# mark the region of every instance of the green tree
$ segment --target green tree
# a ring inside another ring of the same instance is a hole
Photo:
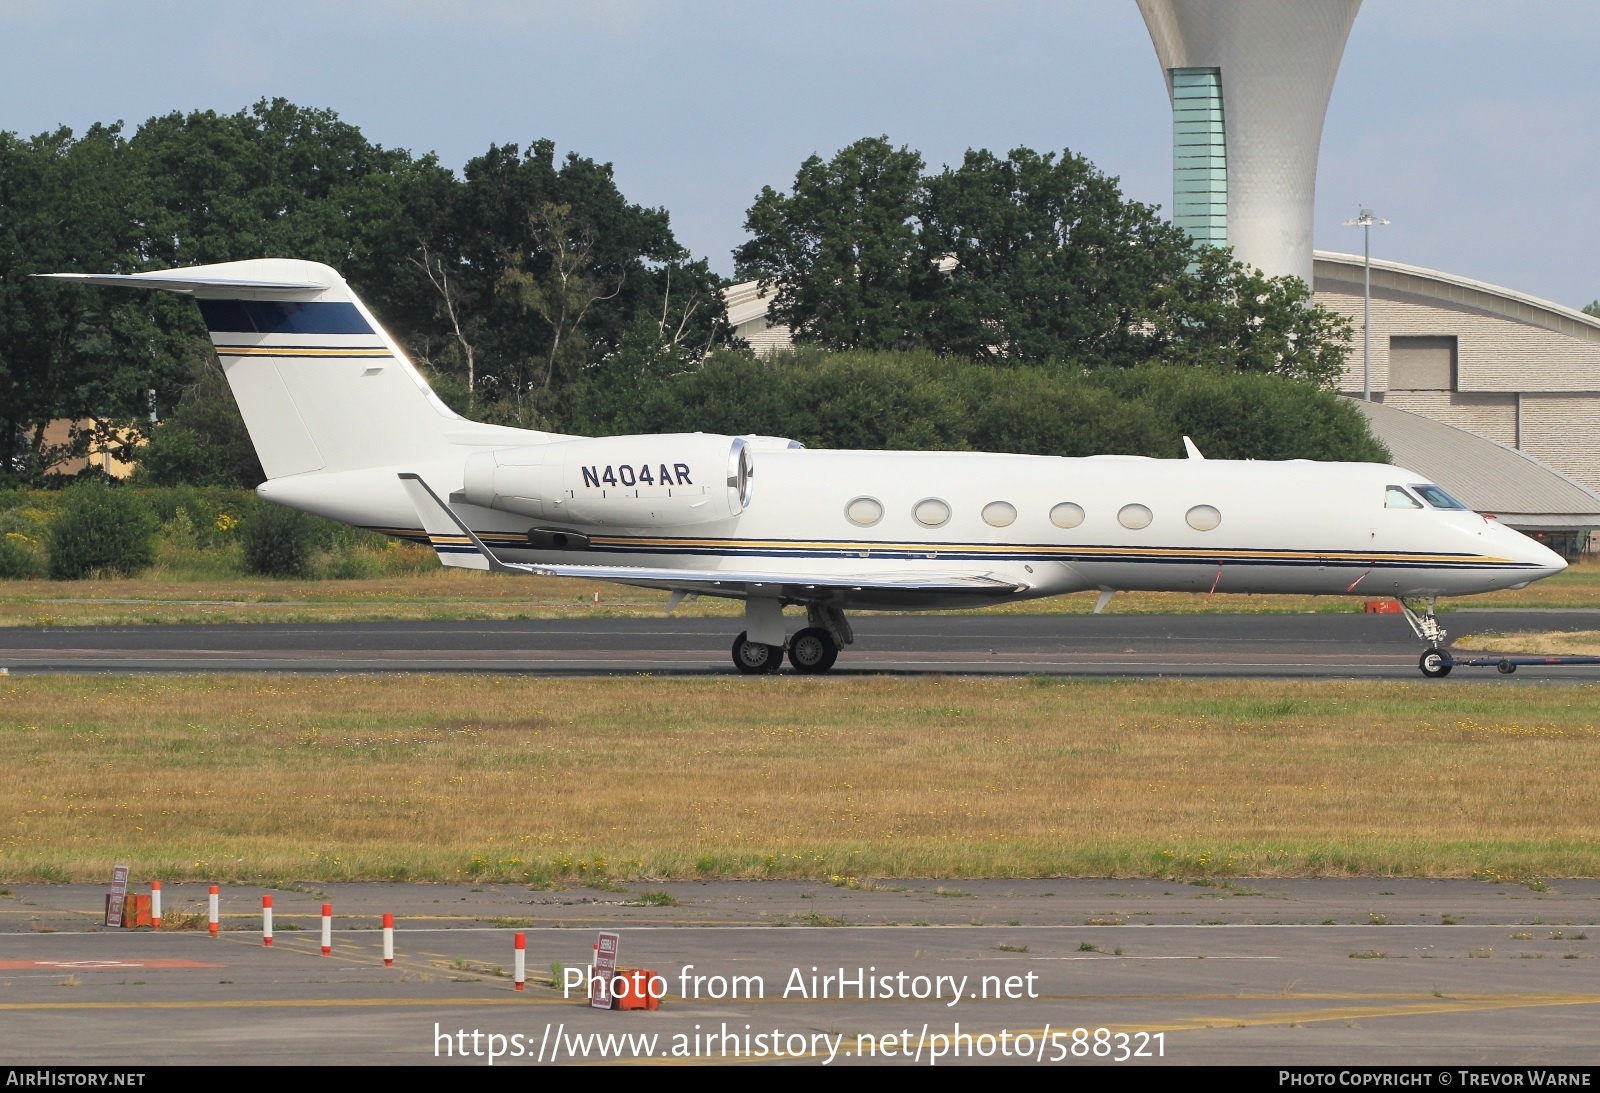
[[[921,205],[923,161],[920,154],[880,137],[858,140],[826,162],[814,154],[801,165],[789,195],[765,186],[748,212],[745,225],[752,238],[734,252],[740,276],[776,286],[769,315],[790,327],[798,340],[836,348],[892,349],[918,344],[925,323],[926,295],[935,283],[936,267],[924,252],[917,221]]]
[[[1259,373],[1273,372],[1332,387],[1341,375],[1349,350],[1352,326],[1347,317],[1315,303],[1311,288],[1293,276],[1270,278],[1233,259],[1230,251],[1207,247],[1198,249],[1188,269],[1162,292],[1162,304],[1153,317],[1151,347],[1169,363],[1217,367],[1231,371]]]
[[[719,278],[675,241],[666,211],[629,203],[615,184],[612,167],[571,153],[558,165],[553,142],[539,141],[523,152],[515,145],[496,145],[467,164],[460,180],[427,164],[413,169],[404,184],[402,211],[388,231],[396,276],[378,300],[395,302],[396,332],[426,366],[458,377],[464,406],[493,421],[546,428],[563,427],[604,362],[620,351],[625,336],[645,315],[656,320],[659,342],[694,360],[728,334]]]
[[[1313,302],[1309,288],[1291,278],[1267,278],[1222,252],[1197,247],[1151,207],[1123,198],[1116,181],[1070,150],[1058,156],[1018,147],[1003,159],[985,150],[968,150],[961,165],[924,177],[919,154],[879,138],[856,142],[826,163],[814,155],[803,164],[788,195],[765,188],[746,216],[751,239],[736,251],[740,274],[774,287],[771,317],[792,327],[797,341],[835,349],[927,347],[941,353],[987,362],[1051,362],[1076,368],[1130,367],[1152,359],[1245,372],[1269,370],[1326,384],[1339,375],[1348,344],[1349,323]]]
[[[1124,199],[1115,179],[1102,174],[1082,156],[1043,154],[1019,147],[1002,160],[986,150],[968,151],[961,166],[927,178],[923,202],[924,250],[953,259],[931,318],[928,345],[972,359],[1128,364],[1149,358],[1154,348],[1148,326],[1159,314],[1163,293],[1182,279],[1193,254],[1186,234],[1160,219],[1153,207]]]
[[[78,138],[65,128],[29,139],[0,131],[0,431],[0,483],[37,482],[57,460],[84,452],[95,430],[105,439],[115,426],[147,415],[150,388],[166,386],[169,361],[160,355],[168,339],[150,326],[139,306],[124,298],[113,300],[33,275],[85,268],[116,271],[138,268],[139,232],[126,212],[138,189],[126,142],[117,126],[95,126]],[[45,443],[45,425],[58,418],[100,422],[53,449]]]
[[[227,381],[208,344],[196,343],[191,350],[192,383],[183,390],[175,410],[150,433],[149,439],[139,454],[138,478],[155,486],[224,486],[252,488],[266,479]]]
[[[429,157],[375,145],[334,113],[275,99],[232,114],[200,111],[151,117],[128,139],[116,125],[23,138],[0,132],[0,482],[38,482],[52,462],[116,440],[127,456],[146,434],[155,442],[143,451],[158,479],[245,482],[258,473],[237,449],[241,435],[214,357],[197,373],[194,346],[208,344],[194,303],[165,293],[121,293],[38,280],[30,274],[67,271],[124,272],[262,257],[305,257],[339,269],[434,381],[442,397],[466,412],[500,421],[559,428],[576,395],[621,347],[624,335],[650,317],[658,350],[690,364],[728,335],[719,278],[674,240],[666,211],[630,204],[617,188],[611,166],[572,153],[558,163],[552,142],[493,146],[458,175]],[[45,425],[58,418],[88,423],[64,445],[46,446]],[[564,306],[577,283],[609,286],[587,305]],[[166,424],[150,432],[151,409]],[[546,291],[565,280],[566,294]]]
[[[1585,313],[1600,319],[1600,300],[1596,300],[1587,305],[1582,309]]]

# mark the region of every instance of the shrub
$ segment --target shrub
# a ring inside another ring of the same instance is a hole
[[[45,575],[46,567],[25,536],[19,533],[0,533],[0,579],[16,580],[37,578]]]
[[[51,525],[49,537],[49,576],[53,579],[80,579],[98,571],[131,575],[151,565],[155,557],[154,534],[157,522],[148,505],[136,493],[95,483],[76,486],[67,492],[60,512]]]
[[[245,520],[242,528],[245,566],[249,572],[273,577],[302,577],[309,574],[314,541],[314,522],[299,512],[274,504],[259,504]]]

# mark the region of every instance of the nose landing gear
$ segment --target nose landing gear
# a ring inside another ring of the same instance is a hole
[[[1441,678],[1449,674],[1454,666],[1454,660],[1450,653],[1444,650],[1436,648],[1430,648],[1423,653],[1419,660],[1419,668],[1426,677],[1433,678]]]
[[[1402,598],[1400,603],[1404,616],[1418,638],[1426,642],[1428,646],[1419,659],[1419,668],[1424,676],[1431,678],[1441,678],[1448,675],[1454,666],[1454,659],[1450,653],[1442,648],[1447,632],[1439,623],[1435,613],[1436,597],[1429,596],[1410,600]]]

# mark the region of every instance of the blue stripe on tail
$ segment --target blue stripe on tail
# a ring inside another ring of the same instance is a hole
[[[331,302],[255,301],[203,299],[198,302],[208,328],[212,332],[277,334],[373,334],[372,328],[352,302]]]

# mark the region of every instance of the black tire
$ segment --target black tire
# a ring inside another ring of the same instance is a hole
[[[735,667],[743,674],[763,674],[777,671],[782,662],[783,650],[781,646],[772,646],[747,640],[747,632],[741,632],[733,642],[732,657]]]
[[[808,674],[822,673],[831,669],[838,657],[839,647],[828,630],[818,627],[808,627],[795,634],[789,641],[788,656],[791,664],[797,672]]]
[[[1440,649],[1429,649],[1422,654],[1419,660],[1419,668],[1424,676],[1431,678],[1441,678],[1450,674],[1453,667],[1453,659],[1449,653]]]
[[[1518,666],[1508,659],[1503,659],[1497,663],[1497,671],[1502,674],[1507,675],[1514,674]]]

